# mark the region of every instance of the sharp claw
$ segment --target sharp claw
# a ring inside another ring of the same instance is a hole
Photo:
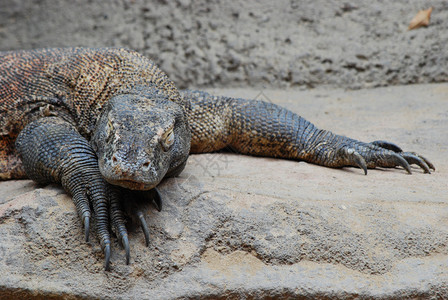
[[[352,148],[345,148],[345,153],[350,163],[350,164],[354,164],[360,168],[360,169],[364,170],[364,174],[367,175],[367,165],[365,159],[356,151]]]
[[[157,188],[154,188],[154,196],[152,202],[156,209],[160,212],[162,209],[162,198]]]
[[[412,172],[409,164],[406,160],[406,159],[402,157],[402,156],[395,153],[392,153],[392,157],[396,158],[395,159],[395,163],[398,165],[403,167],[408,173],[408,174],[412,174]]]
[[[125,250],[126,256],[126,264],[129,265],[130,261],[130,250],[129,241],[127,235],[123,235],[125,236],[122,236],[122,244]]]
[[[410,153],[416,156],[425,162],[428,167],[434,171],[435,171],[435,167],[434,166],[429,160],[422,156],[418,154],[411,152]]]
[[[88,242],[89,242],[89,232],[90,222],[90,218],[87,214],[86,216],[84,216],[83,220],[85,232],[85,241]]]
[[[428,160],[424,157],[420,155],[419,156],[424,162],[425,160],[425,162],[429,167],[431,169],[434,171],[436,170],[434,165]]]
[[[415,155],[412,153],[403,153],[402,155],[405,160],[410,164],[415,164],[421,167],[424,171],[424,173],[426,173],[430,174],[429,166],[426,163],[422,158],[417,155]]]
[[[364,174],[367,175],[367,165],[365,160],[359,153],[355,151],[353,154],[353,158],[356,165],[360,168],[364,170]]]
[[[393,143],[382,140],[377,140],[370,143],[372,144],[379,147],[399,153],[404,151],[400,148],[400,147]]]
[[[110,259],[111,251],[110,244],[105,244],[103,252],[104,250],[105,260],[105,271],[109,271],[110,267]]]
[[[149,229],[147,225],[147,223],[142,212],[140,211],[138,211],[137,214],[138,218],[139,218],[142,229],[144,233],[146,242],[146,246],[149,247]]]

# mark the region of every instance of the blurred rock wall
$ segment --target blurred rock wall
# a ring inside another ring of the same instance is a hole
[[[102,47],[126,47],[139,51],[156,61],[180,87],[268,87],[273,88],[326,85],[350,88],[356,88],[415,83],[440,82],[448,80],[448,1],[435,1],[337,1],[327,0],[305,1],[284,0],[274,1],[267,0],[253,1],[238,0],[224,1],[202,0],[153,1],[131,0],[100,1],[86,0],[60,1],[48,0],[0,0],[0,50],[77,46]],[[430,27],[411,31],[406,30],[409,23],[418,10],[434,6]]]

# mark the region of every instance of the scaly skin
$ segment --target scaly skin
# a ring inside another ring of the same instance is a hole
[[[356,166],[362,168],[367,175],[367,168],[401,166],[411,173],[409,164],[417,164],[428,174],[434,167],[429,161],[421,156],[411,152],[404,152],[397,146],[389,142],[377,141],[370,143],[365,143],[316,128],[313,124],[296,114],[277,105],[256,100],[234,99],[227,97],[216,97],[200,91],[184,91],[182,96],[190,101],[191,105],[186,109],[192,132],[191,153],[198,153],[210,152],[229,147],[240,153],[253,155],[302,160],[324,166],[339,168],[347,166]]]
[[[428,174],[434,167],[428,160],[414,153],[404,152],[396,145],[382,141],[365,143],[318,129],[314,125],[297,115],[279,106],[261,101],[215,97],[203,92],[185,91],[181,94],[167,76],[148,59],[134,52],[123,49],[95,49],[69,48],[6,52],[0,52],[0,179],[29,178],[41,183],[59,182],[72,197],[84,226],[86,239],[88,239],[91,218],[96,218],[96,224],[105,257],[105,268],[109,270],[110,244],[109,222],[124,246],[128,264],[130,259],[128,236],[124,222],[125,208],[135,214],[141,223],[148,244],[149,234],[142,212],[129,199],[136,198],[154,202],[161,209],[161,200],[156,188],[163,178],[178,175],[184,167],[189,153],[211,152],[228,147],[245,154],[302,160],[330,167],[359,166],[367,174],[367,168],[403,166],[410,174],[409,164],[417,164]],[[121,198],[128,199],[123,204]]]

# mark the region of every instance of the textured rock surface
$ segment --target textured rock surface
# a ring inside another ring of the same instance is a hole
[[[81,226],[70,198],[57,186],[38,187],[29,181],[0,182],[0,300],[13,296],[43,298],[80,298],[84,297],[150,299],[251,297],[255,298],[299,296],[328,299],[350,297],[448,297],[448,230],[447,159],[448,121],[447,84],[437,84],[375,89],[346,92],[340,90],[318,89],[311,91],[297,91],[219,90],[214,93],[251,98],[259,98],[286,106],[323,128],[364,140],[386,139],[425,155],[435,164],[437,171],[427,176],[415,167],[412,177],[401,169],[385,170],[370,170],[367,177],[358,168],[330,169],[299,162],[218,153],[192,156],[186,169],[180,177],[166,181],[159,187],[164,199],[164,209],[160,213],[150,208],[147,213],[152,242],[149,248],[145,248],[143,234],[137,228],[131,232],[131,265],[125,265],[124,254],[115,240],[111,272],[103,272],[103,258],[95,236],[88,245],[84,242]]]
[[[367,0],[347,1],[326,0],[308,1],[282,0],[276,2],[268,0],[254,1],[236,0],[228,1],[188,0],[166,1],[120,0],[107,2],[86,0],[70,1],[53,1],[1,0],[0,5],[0,50],[63,46],[122,46],[134,49],[154,59],[180,87],[202,86],[260,87],[311,86],[325,84],[354,88],[414,83],[439,82],[448,80],[447,68],[448,62],[448,2],[442,0],[411,2],[406,0],[388,1],[371,1]],[[430,4],[434,7],[429,27],[407,32],[408,23],[420,9],[426,9]]]

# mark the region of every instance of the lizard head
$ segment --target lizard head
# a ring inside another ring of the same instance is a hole
[[[186,116],[182,107],[172,101],[157,89],[152,88],[144,92],[124,94],[112,97],[104,107],[98,120],[90,142],[98,157],[100,172],[107,181],[112,184],[135,190],[148,190],[154,188],[164,177],[175,176],[183,170],[189,155],[191,135]]]

